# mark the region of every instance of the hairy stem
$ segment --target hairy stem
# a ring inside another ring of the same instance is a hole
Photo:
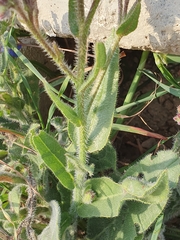
[[[19,1],[15,1],[18,3],[14,5],[14,9],[18,12],[19,15],[25,23],[32,35],[40,45],[50,56],[56,64],[64,73],[70,77],[73,82],[76,82],[76,78],[71,70],[66,64],[64,61],[64,56],[63,52],[59,50],[57,46],[55,46],[55,44],[52,46],[47,42],[44,36],[41,32],[39,28],[36,26],[35,25],[33,21],[30,21],[29,17],[27,17],[24,11],[24,10],[20,4],[19,3],[18,5]]]

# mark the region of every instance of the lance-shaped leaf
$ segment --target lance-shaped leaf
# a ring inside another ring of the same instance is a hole
[[[68,17],[70,29],[73,35],[77,37],[79,32],[78,19],[77,8],[76,4],[77,5],[75,0],[69,0],[69,6]]]
[[[61,100],[59,96],[54,93],[53,89],[49,83],[44,81],[44,87],[48,95],[53,102],[56,106],[67,119],[74,124],[74,125],[79,127],[81,124],[80,118],[77,115],[75,111],[72,107]]]
[[[87,140],[88,146],[88,151],[91,152],[99,151],[107,144],[109,135],[111,130],[113,119],[114,110],[117,96],[119,75],[119,52],[117,48],[106,71],[104,70],[100,70],[98,75],[96,78],[86,91],[84,91],[85,100],[84,104],[85,108],[85,111],[87,115],[87,120],[86,120],[88,132]],[[106,51],[111,51],[112,38],[106,45]],[[104,53],[104,47],[98,49]],[[100,64],[96,66],[102,66],[101,62]],[[85,97],[88,96],[88,98]]]
[[[134,31],[137,28],[139,16],[140,15],[141,5],[140,0],[138,0],[135,4],[130,10],[124,20],[118,28],[116,32],[116,34],[122,37],[127,35]]]
[[[33,142],[33,144],[41,156],[42,159],[46,165],[54,174],[65,188],[72,190],[74,188],[74,184],[72,175],[68,172],[66,170],[66,159],[65,154],[66,152],[63,147],[61,147],[59,143],[51,136],[44,131],[41,131],[39,135],[35,136],[32,138]]]

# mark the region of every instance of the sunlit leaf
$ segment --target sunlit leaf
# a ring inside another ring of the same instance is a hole
[[[74,188],[74,184],[72,175],[68,172],[66,170],[66,159],[65,154],[66,152],[63,147],[61,147],[59,143],[51,136],[45,132],[44,131],[40,131],[39,135],[33,137],[33,143],[36,149],[39,153],[40,154],[42,159],[46,165],[54,174],[65,188],[72,189]]]

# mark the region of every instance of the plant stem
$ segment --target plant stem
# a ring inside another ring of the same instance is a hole
[[[26,24],[26,25],[33,36],[39,43],[42,48],[47,52],[56,64],[64,73],[70,77],[73,82],[76,82],[76,78],[70,68],[65,64],[64,59],[64,55],[62,51],[54,44],[53,47],[51,46],[50,45],[44,37],[39,28],[38,28],[34,25],[33,21],[30,21],[24,12],[24,9],[22,9],[21,5],[15,3],[14,8],[18,13],[22,19],[23,19]]]
[[[135,75],[132,82],[125,99],[123,103],[123,106],[127,104],[131,103],[131,102],[133,98],[135,93],[138,86],[138,84],[142,74],[141,69],[142,71],[146,63],[149,53],[148,51],[143,51],[145,52],[142,52],[141,58]],[[114,138],[117,133],[117,131],[113,130],[111,133],[110,140],[114,139]],[[117,118],[116,124],[122,124],[124,120],[124,118],[119,118],[118,120]],[[127,115],[128,109],[127,109],[123,111],[120,113],[123,115]]]

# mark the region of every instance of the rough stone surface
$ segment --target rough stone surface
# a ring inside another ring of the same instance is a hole
[[[121,47],[129,49],[137,49],[150,50],[156,52],[161,52],[175,54],[180,54],[180,13],[179,0],[142,0],[142,7],[138,27],[135,31],[121,40],[120,45]],[[39,21],[41,26],[49,36],[71,37],[71,33],[68,24],[68,0],[38,0],[39,14]],[[112,28],[117,27],[119,9],[118,0],[102,0],[94,18],[91,28],[91,32],[88,40],[94,42],[94,41],[106,39],[110,35]],[[85,0],[85,7],[87,13],[93,0]],[[130,0],[129,8],[136,1],[134,0]]]

